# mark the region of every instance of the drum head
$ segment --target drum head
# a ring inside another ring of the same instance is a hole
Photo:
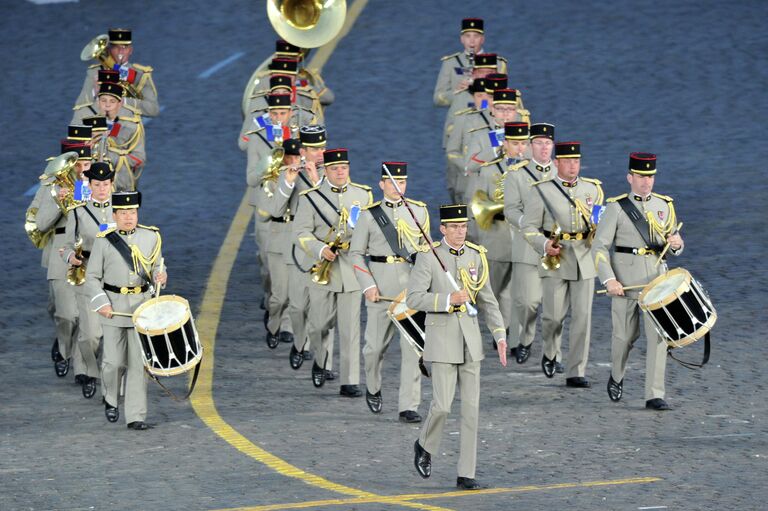
[[[190,319],[190,312],[188,302],[184,299],[175,295],[168,295],[158,298],[149,300],[143,304],[135,311],[133,319],[135,327],[137,331],[151,335],[157,335],[167,331],[177,330]]]
[[[639,300],[641,307],[648,308],[656,308],[656,306],[662,306],[674,299],[679,292],[686,290],[691,279],[690,273],[686,270],[682,268],[676,268],[656,278],[645,287],[641,293]]]

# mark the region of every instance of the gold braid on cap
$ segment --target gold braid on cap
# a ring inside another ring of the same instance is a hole
[[[482,269],[483,271],[478,281],[474,283],[469,274],[468,270],[464,268],[459,268],[459,274],[463,287],[467,290],[472,303],[476,303],[476,298],[479,291],[481,290],[488,280],[489,276],[489,268],[487,259],[484,251],[480,251]]]
[[[147,258],[136,245],[131,246],[131,251],[134,269],[137,274],[140,265],[143,268],[147,275],[151,275],[151,270],[159,255],[161,250],[162,240],[160,234],[157,232],[157,242],[151,254]]]

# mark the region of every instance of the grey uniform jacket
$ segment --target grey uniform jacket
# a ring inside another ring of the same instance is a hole
[[[68,214],[66,229],[61,257],[65,264],[68,265],[69,258],[75,251],[75,245],[78,239],[82,240],[83,255],[90,253],[98,234],[111,227],[114,221],[110,199],[102,203],[89,201],[84,205],[77,207]],[[86,286],[82,285],[75,288],[78,293],[86,293]],[[90,211],[99,223],[97,224],[86,211]],[[88,264],[86,256],[85,264]]]
[[[268,109],[266,95],[258,95],[251,99],[248,109],[249,114],[245,116],[241,128],[238,140],[238,147],[245,152],[247,144],[254,131],[259,129],[258,118],[267,113]],[[298,95],[297,104],[293,106],[293,111],[289,123],[294,131],[302,126],[312,124],[322,124],[322,115],[312,108],[313,101],[305,96]]]
[[[488,250],[488,257],[493,261],[511,262],[511,248],[513,241],[511,227],[505,220],[502,213],[499,218],[495,218],[488,229],[478,229],[478,237],[480,244]],[[504,182],[504,159],[499,159],[482,166],[475,186],[475,191],[484,191],[488,197],[493,198],[496,191]]]
[[[590,217],[592,205],[602,205],[604,196],[600,180],[578,177],[573,186],[563,188],[563,181],[557,177],[535,184],[524,203],[523,234],[541,258],[547,239],[542,231],[552,231],[555,222],[564,234],[561,243],[560,268],[555,270],[547,270],[540,266],[539,270],[541,277],[556,277],[566,280],[575,280],[592,279],[597,275],[587,238],[590,226],[581,214],[556,187],[561,187],[585,214]],[[580,234],[579,239],[565,239],[571,234]]]
[[[37,229],[41,232],[47,232],[54,229],[54,235],[44,251],[44,256],[46,260],[43,266],[47,268],[47,280],[56,280],[66,278],[67,266],[62,260],[59,253],[59,249],[63,247],[65,238],[65,229],[67,222],[67,215],[62,214],[61,210],[53,198],[52,193],[57,193],[59,189],[57,186],[52,186],[42,185],[38,191],[40,197],[39,206],[36,218]]]
[[[111,305],[114,311],[131,314],[144,302],[152,297],[150,290],[137,294],[124,294],[103,290],[104,283],[119,287],[137,287],[147,283],[137,273],[134,267],[126,262],[117,250],[104,236],[114,229],[100,233],[94,242],[86,273],[86,292],[91,298],[91,309],[95,311],[107,305]],[[130,246],[136,246],[145,257],[150,257],[159,247],[161,240],[159,231],[154,227],[149,227],[138,225],[134,231],[128,232],[117,231],[122,239]],[[101,318],[103,324],[120,327],[133,327],[132,318],[114,315],[111,319]],[[159,269],[162,252],[158,250],[150,269],[150,277]]]
[[[663,247],[666,242],[666,236],[674,232],[677,222],[676,214],[671,197],[653,193],[645,199],[630,193],[629,198],[633,206],[646,218],[650,218],[650,224],[645,224],[654,247],[648,247],[632,222],[617,201],[628,196],[626,194],[608,199],[605,211],[599,223],[592,249],[592,253],[600,282],[604,283],[611,279],[617,279],[623,286],[644,285],[667,270],[665,264],[655,265],[660,253],[659,247]],[[652,248],[652,253],[645,255],[639,255],[628,253],[610,252],[612,246],[638,249],[640,253]],[[682,254],[682,248],[676,252],[670,251],[674,255]]]
[[[153,81],[152,75],[153,67],[133,63],[129,63],[129,67],[136,73],[133,84],[137,91],[141,93],[143,99],[140,100],[128,97],[124,99],[126,105],[136,108],[143,116],[154,117],[158,115],[160,111],[156,88]],[[75,103],[75,109],[92,103],[96,98],[97,88],[96,81],[98,74],[98,70],[101,68],[101,64],[94,64],[87,69],[86,76],[80,94]]]
[[[424,360],[434,362],[460,364],[465,362],[464,351],[465,345],[473,361],[479,361],[484,358],[482,338],[480,331],[478,317],[471,317],[463,311],[450,312],[449,297],[454,290],[433,253],[418,253],[408,284],[407,302],[409,307],[427,312],[426,321]],[[486,323],[494,338],[498,341],[505,338],[505,328],[498,304],[487,278],[489,272],[484,248],[468,242],[458,250],[452,249],[443,242],[434,242],[434,246],[446,268],[462,287],[462,273],[468,276],[471,285],[483,284],[475,295],[475,304],[483,311]]]
[[[320,286],[327,291],[336,292],[345,292],[359,290],[360,288],[353,271],[348,251],[352,230],[348,222],[342,222],[338,212],[346,216],[355,205],[361,209],[373,202],[370,187],[350,182],[340,188],[332,186],[326,178],[319,185],[301,193],[294,222],[293,233],[297,240],[299,247],[305,252],[307,261],[320,261],[322,249],[339,235],[342,246],[338,249],[336,260],[331,263],[330,279],[327,285]],[[315,209],[310,200],[331,224],[333,231],[329,233],[329,227]],[[331,204],[321,197],[321,193],[327,197]]]
[[[504,212],[506,220],[512,227],[513,234],[511,254],[513,263],[524,263],[538,266],[541,257],[525,239],[522,233],[524,214],[524,201],[530,193],[537,193],[531,188],[534,182],[550,179],[557,172],[553,162],[545,166],[540,165],[532,160],[527,160],[522,166],[518,165],[509,166],[504,181]]]
[[[484,126],[491,126],[493,119],[488,110],[477,110],[474,107],[456,112],[454,122],[454,127],[448,136],[448,140],[446,146],[446,155],[463,169],[465,165],[464,159],[468,150],[469,132],[480,128]]]

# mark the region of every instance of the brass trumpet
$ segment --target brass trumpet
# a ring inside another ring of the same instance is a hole
[[[75,250],[74,254],[77,259],[83,261],[80,266],[70,265],[68,269],[66,278],[68,283],[74,286],[81,286],[85,281],[86,269],[86,265],[83,259],[83,247],[82,249],[83,240],[79,236],[74,245]]]
[[[549,270],[555,270],[560,268],[560,255],[551,256],[546,253],[541,259],[541,264],[544,269]],[[552,247],[556,248],[560,246],[561,234],[562,232],[560,226],[555,223],[549,238],[552,242]]]
[[[333,261],[329,261],[323,258],[311,268],[310,272],[312,275],[312,281],[320,285],[327,285],[330,279],[330,273]],[[330,250],[335,253],[341,246],[341,233],[337,233],[334,240],[327,244]],[[333,233],[330,231],[329,236]]]

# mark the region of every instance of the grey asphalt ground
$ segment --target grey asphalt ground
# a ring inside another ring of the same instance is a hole
[[[643,340],[631,357],[622,403],[609,403],[604,387],[609,374],[610,322],[608,298],[595,298],[589,391],[565,389],[561,376],[549,381],[539,372],[540,339],[527,365],[502,367],[490,356],[483,365],[478,478],[489,486],[509,488],[643,477],[661,478],[653,483],[555,489],[422,501],[452,509],[692,509],[764,509],[767,498],[766,313],[768,278],[764,224],[768,214],[765,135],[768,31],[762,25],[768,11],[764,2],[570,2],[524,3],[503,1],[417,2],[372,0],[326,65],[324,75],[337,97],[326,113],[330,144],[351,149],[353,180],[375,186],[379,161],[397,159],[410,162],[409,195],[429,203],[434,215],[446,198],[440,137],[445,110],[432,107],[431,96],[441,56],[458,50],[457,27],[462,16],[485,17],[488,50],[508,56],[512,86],[521,89],[534,120],[556,123],[559,137],[583,142],[583,175],[602,179],[608,196],[624,193],[627,153],[646,150],[660,155],[656,191],[674,196],[687,248],[677,264],[690,270],[708,290],[718,311],[711,363],[701,372],[668,364],[667,397],[675,409],[662,415],[643,410]],[[170,291],[188,298],[197,312],[211,267],[244,191],[244,155],[236,146],[241,92],[253,68],[272,51],[275,38],[261,2],[82,2],[47,5],[7,0],[0,2],[0,55],[5,73],[0,83],[3,134],[0,232],[6,269],[0,294],[0,510],[93,509],[214,509],[339,498],[338,494],[285,477],[234,449],[208,429],[187,404],[176,404],[151,385],[149,419],[157,428],[145,433],[127,431],[123,423],[107,424],[99,400],[85,401],[71,377],[56,379],[48,354],[54,330],[45,312],[47,288],[38,252],[27,242],[22,226],[30,188],[64,135],[86,68],[77,58],[86,41],[114,25],[134,28],[135,62],[153,65],[163,113],[147,125],[148,166],[141,185],[145,201],[140,221],[162,228]],[[371,416],[362,400],[341,399],[335,381],[316,391],[310,383],[308,364],[296,373],[288,368],[286,344],[270,351],[265,345],[254,241],[249,235],[242,244],[228,289],[217,338],[214,395],[220,416],[255,444],[298,467],[338,483],[382,495],[452,491],[458,451],[458,416],[452,416],[430,480],[421,480],[412,467],[412,445],[420,428],[396,421],[397,343],[391,347],[385,370],[384,415]],[[239,51],[246,54],[204,79],[197,76]],[[322,509],[396,509],[395,505],[367,504]],[[425,381],[421,412],[425,415],[432,392]],[[701,355],[698,343],[680,353],[690,359]],[[181,391],[183,378],[169,384]]]

